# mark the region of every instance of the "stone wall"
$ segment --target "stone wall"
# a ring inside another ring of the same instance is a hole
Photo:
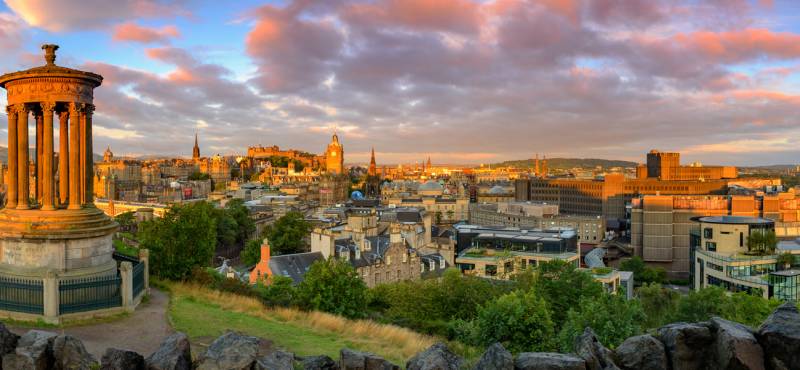
[[[756,330],[743,325],[718,318],[698,323],[675,323],[664,326],[651,333],[629,338],[613,352],[602,345],[589,327],[575,341],[575,354],[547,353],[523,353],[513,356],[499,343],[490,346],[473,365],[469,365],[441,342],[412,357],[404,366],[409,370],[457,370],[462,369],[489,370],[600,370],[745,369],[781,370],[800,369],[800,314],[794,304],[783,304]],[[342,349],[338,361],[326,356],[299,356],[280,350],[267,350],[261,339],[229,332],[216,339],[203,354],[192,356],[189,340],[185,334],[177,333],[167,338],[155,352],[146,357],[134,352],[110,348],[99,361],[87,352],[80,341],[74,337],[33,330],[20,337],[10,332],[0,323],[0,364],[3,369],[152,369],[156,370],[223,369],[249,369],[290,370],[295,369],[390,370],[401,368],[374,354]]]

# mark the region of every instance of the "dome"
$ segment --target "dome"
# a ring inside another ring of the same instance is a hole
[[[507,193],[505,189],[502,186],[498,185],[494,185],[488,192],[488,194],[496,195],[500,195],[505,194]]]
[[[351,199],[355,200],[359,200],[364,199],[364,196],[362,192],[357,190],[351,193]]]
[[[442,190],[443,186],[437,182],[433,180],[428,180],[428,181],[419,186],[418,190],[421,191],[429,191]]]

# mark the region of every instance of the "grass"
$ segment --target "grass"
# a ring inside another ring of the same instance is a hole
[[[175,329],[186,333],[192,338],[209,336],[216,337],[228,330],[232,330],[271,340],[277,346],[300,355],[315,355],[324,354],[338,359],[340,349],[347,348],[375,353],[397,364],[404,364],[411,357],[427,348],[440,339],[403,328],[364,320],[352,320],[321,312],[308,312],[287,308],[267,308],[257,299],[212,290],[198,285],[170,282],[165,284],[173,296],[170,302],[169,316]]]
[[[138,258],[139,254],[139,249],[135,247],[129,245],[123,241],[118,239],[113,239],[113,244],[116,251],[124,255]]]

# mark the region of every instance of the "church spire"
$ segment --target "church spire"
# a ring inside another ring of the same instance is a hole
[[[192,159],[194,160],[198,160],[200,157],[200,151],[198,141],[198,135],[196,132],[195,136],[195,140],[192,155]]]
[[[368,171],[368,175],[371,176],[375,176],[377,173],[377,168],[376,164],[374,146],[371,150],[371,157],[369,166]]]

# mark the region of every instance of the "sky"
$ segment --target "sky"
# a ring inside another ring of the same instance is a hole
[[[643,161],[647,150],[680,151],[684,162],[699,161],[708,164],[760,165],[800,163],[800,2],[793,0],[538,0],[369,0],[222,1],[164,0],[6,0],[0,7],[0,73],[11,72],[44,64],[40,44],[59,44],[57,64],[102,74],[104,81],[95,91],[94,144],[98,154],[108,146],[118,155],[163,155],[190,156],[195,132],[199,135],[202,155],[245,153],[248,145],[272,145],[321,153],[335,130],[344,144],[346,162],[368,162],[370,148],[375,147],[378,163],[418,162],[430,156],[434,163],[486,163],[534,157],[589,157]],[[6,143],[6,126],[2,125],[0,140]]]

